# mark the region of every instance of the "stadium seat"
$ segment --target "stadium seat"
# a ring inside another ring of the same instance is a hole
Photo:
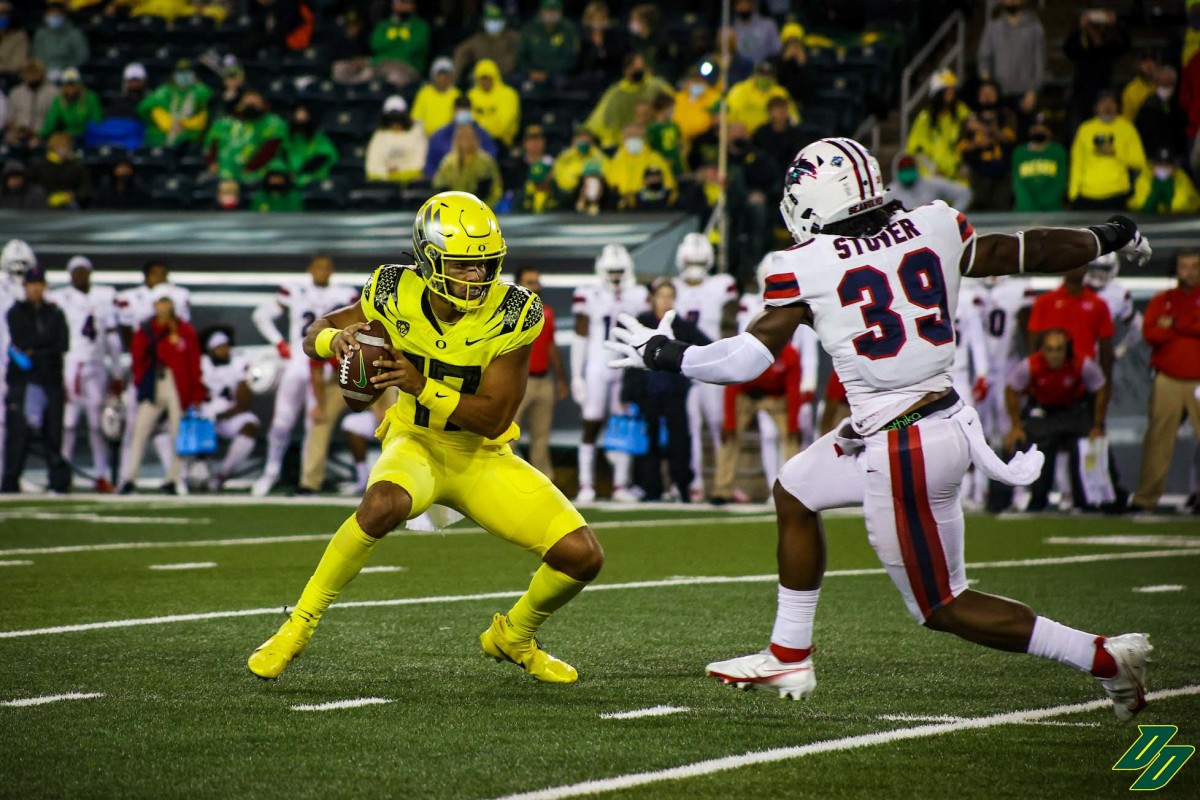
[[[147,180],[151,180],[165,174],[176,172],[176,164],[174,154],[171,150],[161,147],[153,148],[144,148],[134,151],[131,155],[132,162],[136,170]]]
[[[382,182],[371,182],[357,188],[351,189],[348,193],[348,207],[355,210],[379,211],[394,210],[399,206],[400,196],[400,190],[397,184]]]
[[[346,207],[348,199],[347,183],[345,179],[335,176],[308,185],[303,189],[305,209],[313,211],[340,210]]]
[[[297,86],[295,100],[308,106],[315,116],[322,116],[329,110],[340,107],[341,101],[341,87],[330,80],[307,82]]]
[[[813,103],[805,106],[802,115],[802,127],[822,132],[817,138],[833,135],[838,128],[838,114],[837,109]]]
[[[263,91],[265,99],[276,109],[292,105],[295,101],[295,88],[292,79],[288,77],[278,77],[266,83]]]
[[[343,106],[351,106],[367,110],[376,115],[379,114],[384,100],[393,92],[389,85],[381,81],[372,81],[363,84],[344,86]]]
[[[212,18],[200,15],[176,18],[167,35],[168,40],[174,46],[186,48],[194,52],[212,47],[216,26],[215,22]]]
[[[162,18],[148,15],[139,15],[118,22],[116,29],[121,42],[152,42],[159,45],[166,39],[166,23]]]
[[[343,143],[340,149],[340,159],[333,169],[333,174],[346,178],[355,183],[365,180],[365,165],[366,145],[359,143]],[[369,138],[370,131],[364,131],[364,135]]]
[[[193,201],[194,183],[191,178],[180,175],[162,175],[152,181],[150,194],[155,207],[159,209],[170,210],[178,210],[190,208]]]
[[[282,70],[287,74],[298,75],[309,75],[321,78],[327,78],[330,74],[330,58],[326,49],[319,46],[314,46],[295,53],[290,53],[284,56],[281,61]]]
[[[369,138],[374,117],[364,110],[351,108],[342,108],[327,114],[320,128],[337,144],[348,143],[360,144]]]

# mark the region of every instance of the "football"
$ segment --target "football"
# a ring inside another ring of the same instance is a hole
[[[361,348],[348,357],[340,360],[340,367],[338,371],[338,382],[341,393],[348,407],[356,412],[369,408],[383,392],[370,383],[370,378],[382,370],[371,365],[376,359],[391,357],[386,348],[389,340],[383,323],[378,320],[371,320],[367,329],[356,332],[355,337]]]

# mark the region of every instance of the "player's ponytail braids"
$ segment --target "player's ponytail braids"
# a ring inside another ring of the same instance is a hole
[[[897,199],[879,208],[823,226],[819,233],[823,235],[854,237],[869,237],[877,235],[888,225],[893,215],[904,210],[903,204]]]

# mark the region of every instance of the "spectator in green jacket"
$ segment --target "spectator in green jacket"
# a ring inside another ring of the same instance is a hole
[[[301,188],[315,181],[323,180],[328,177],[332,168],[339,160],[339,153],[329,137],[317,128],[317,124],[308,108],[302,105],[293,108],[290,120],[290,134],[287,141],[285,157],[290,168],[296,186]]]
[[[563,86],[568,75],[574,72],[580,49],[579,35],[574,23],[563,18],[562,0],[541,0],[538,18],[530,21],[522,28],[519,45],[517,69],[535,84],[552,83],[557,86]]]
[[[197,80],[191,62],[187,59],[181,59],[176,62],[172,80],[160,86],[139,104],[138,113],[147,121],[146,144],[151,147],[167,145],[174,146],[200,140],[208,126],[211,89]]]
[[[262,184],[251,200],[251,208],[261,212],[296,212],[304,210],[303,196],[295,185],[291,171],[282,159],[274,159],[266,169]]]
[[[44,140],[52,133],[61,130],[67,131],[72,137],[81,138],[90,122],[99,122],[104,118],[100,103],[95,93],[85,88],[78,70],[71,66],[62,73],[59,93],[52,102],[41,131],[41,136]]]
[[[1039,115],[1029,130],[1029,141],[1017,147],[1013,155],[1013,184],[1015,203],[1014,210],[1020,212],[1055,211],[1063,209],[1068,182],[1068,163],[1065,148],[1051,138],[1051,132],[1043,117]]]
[[[49,72],[53,75],[72,67],[77,68],[83,65],[89,58],[88,43],[83,33],[68,20],[65,0],[51,0],[46,5],[46,11],[43,26],[38,29],[33,38],[33,57],[42,61]]]
[[[257,181],[263,174],[266,167],[276,158],[288,136],[288,125],[281,117],[269,112],[261,93],[249,89],[243,95],[233,114],[219,118],[214,122],[204,140],[203,146],[209,160],[209,171],[222,179],[231,178],[242,183]]]
[[[427,21],[417,15],[414,0],[392,0],[392,14],[377,24],[371,34],[370,43],[373,63],[378,74],[393,84],[401,86],[421,79],[425,72],[428,60],[430,43],[430,27]]]

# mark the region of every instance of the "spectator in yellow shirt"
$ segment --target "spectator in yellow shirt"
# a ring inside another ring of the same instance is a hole
[[[676,188],[676,182],[669,163],[660,155],[649,148],[645,138],[645,129],[637,125],[628,125],[622,132],[621,144],[617,152],[609,161],[604,171],[605,180],[619,198],[617,206],[621,209],[635,207],[637,193],[645,186],[645,170],[651,166],[657,167],[662,173],[664,185],[673,193]]]
[[[1156,72],[1161,63],[1158,54],[1152,50],[1146,50],[1140,55],[1138,63],[1138,74],[1133,77],[1125,87],[1121,95],[1121,114],[1130,121],[1134,122],[1141,107],[1147,98],[1155,92],[1156,86],[1155,78]]]
[[[695,70],[684,79],[682,88],[676,97],[674,119],[686,144],[690,145],[691,141],[710,130],[715,123],[716,119],[714,111],[720,99],[720,92],[712,86]]]
[[[1124,210],[1133,188],[1133,175],[1146,169],[1146,159],[1140,137],[1132,122],[1118,114],[1117,95],[1111,90],[1101,92],[1095,106],[1096,116],[1082,123],[1077,131],[1071,151],[1070,181],[1068,195],[1073,207],[1079,209]]]
[[[519,130],[520,118],[520,98],[516,91],[505,83],[495,62],[489,59],[482,59],[476,65],[473,72],[475,84],[468,93],[475,121],[493,137],[507,146],[512,144]]]
[[[958,78],[951,70],[943,70],[931,76],[929,105],[917,115],[909,134],[905,149],[916,157],[923,175],[936,175],[952,180],[966,182],[960,174],[961,157],[956,148],[962,126],[970,113],[969,109],[957,96]]]
[[[417,93],[413,103],[412,116],[413,120],[421,124],[426,134],[431,135],[454,119],[454,102],[462,92],[453,84],[454,68],[453,63],[449,58],[441,57],[433,62],[430,73],[430,82],[423,85]]]
[[[767,105],[772,98],[781,97],[788,102],[789,117],[794,124],[799,123],[799,113],[788,92],[777,83],[774,68],[768,61],[758,63],[752,76],[734,85],[729,92],[728,99],[730,123],[744,125],[750,136],[769,120]]]
[[[637,105],[641,102],[651,103],[658,94],[664,92],[673,94],[673,86],[651,73],[643,56],[635,51],[625,56],[622,79],[608,88],[585,122],[585,126],[597,135],[602,146],[606,148],[616,146],[621,140],[621,132],[634,121]]]
[[[1178,166],[1175,156],[1168,150],[1162,150],[1154,155],[1150,168],[1139,173],[1133,196],[1127,207],[1132,211],[1150,214],[1195,214],[1200,211],[1200,197],[1194,184],[1186,172]]]
[[[588,166],[593,164],[602,173],[608,160],[597,144],[595,136],[588,129],[581,128],[576,132],[570,147],[561,152],[555,160],[552,171],[557,188],[565,197],[574,195]]]

